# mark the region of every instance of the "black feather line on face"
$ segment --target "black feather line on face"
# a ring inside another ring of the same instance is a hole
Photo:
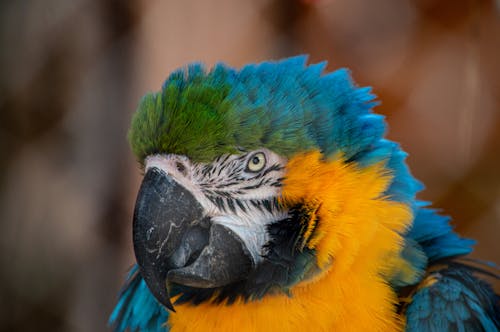
[[[247,210],[244,204],[239,200],[235,200],[235,201],[239,207],[243,212],[246,212]]]
[[[220,210],[225,212],[226,210],[224,205],[224,201],[221,197],[217,196],[216,195],[215,200],[217,206]]]
[[[281,293],[287,294],[291,286],[304,279],[307,274],[317,268],[315,264],[315,251],[302,246],[307,225],[311,218],[311,208],[304,205],[298,205],[291,208],[287,218],[268,225],[267,229],[270,239],[265,246],[266,252],[261,263],[251,272],[247,279],[219,288],[200,289],[176,285],[172,287],[171,296],[180,295],[175,304],[189,303],[198,304],[208,301],[215,303],[221,303],[230,304],[240,298],[246,301],[259,299],[268,294]],[[259,202],[262,206],[279,206],[278,200],[272,200],[264,204],[258,201],[252,201],[252,204]],[[314,220],[316,226],[320,220]],[[236,204],[242,204],[236,200]]]
[[[230,198],[226,200],[227,204],[232,212],[235,213],[236,213],[236,209],[233,199]]]
[[[285,168],[284,167],[278,164],[275,164],[273,165],[265,170],[265,171],[260,174],[261,178],[262,177],[273,171],[281,171]]]

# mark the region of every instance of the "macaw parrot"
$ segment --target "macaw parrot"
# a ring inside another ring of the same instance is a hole
[[[357,87],[345,68],[324,74],[326,62],[308,65],[305,55],[282,60],[248,65],[238,70],[219,63],[209,71],[200,64],[192,64],[171,74],[158,92],[145,95],[132,119],[129,135],[131,147],[144,172],[133,215],[133,242],[137,264],[133,266],[110,319],[116,331],[385,331],[498,331],[500,326],[499,298],[485,281],[477,278],[478,273],[498,276],[465,256],[470,253],[474,242],[456,235],[448,220],[415,196],[424,186],[412,176],[405,162],[406,155],[398,144],[385,138],[386,126],[383,116],[373,113],[372,109],[377,103],[370,89]]]

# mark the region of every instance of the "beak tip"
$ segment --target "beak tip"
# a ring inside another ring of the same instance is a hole
[[[165,306],[166,308],[171,311],[175,313],[176,311],[172,303],[169,301],[167,306],[166,304]]]
[[[169,288],[167,285],[166,289],[166,293],[164,293],[160,296],[154,296],[156,297],[158,302],[170,311],[175,312],[177,312],[176,311],[170,297],[169,293]]]

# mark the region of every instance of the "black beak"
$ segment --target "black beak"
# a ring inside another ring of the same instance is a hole
[[[205,217],[203,208],[192,194],[163,171],[157,168],[151,168],[146,172],[138,195],[134,213],[133,232],[134,250],[141,274],[155,298],[168,308],[174,311],[167,286],[172,283],[199,288],[210,288],[223,286],[242,279],[248,274],[253,265],[251,257],[242,241],[233,231],[219,224],[212,224],[209,218]]]

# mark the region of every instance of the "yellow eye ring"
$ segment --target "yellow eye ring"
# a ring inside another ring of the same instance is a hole
[[[265,166],[266,162],[265,154],[261,152],[257,152],[251,156],[250,157],[247,164],[247,171],[252,172],[258,172],[262,170]]]

